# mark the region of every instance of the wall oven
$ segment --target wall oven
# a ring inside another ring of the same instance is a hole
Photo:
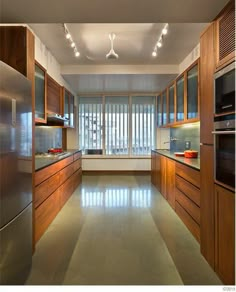
[[[222,114],[232,112],[236,111],[235,110],[235,62],[233,62],[221,70],[214,74],[214,79],[215,101],[215,114]]]
[[[226,115],[215,117],[214,130],[213,132],[214,136],[214,165],[215,181],[233,190],[235,189],[235,114]]]

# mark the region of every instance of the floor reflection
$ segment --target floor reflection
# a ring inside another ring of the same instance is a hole
[[[103,191],[97,191],[93,189],[86,188],[82,188],[81,202],[83,208],[96,207],[115,208],[128,207],[143,208],[147,208],[151,206],[151,189],[140,189],[118,188],[120,189],[109,188]]]

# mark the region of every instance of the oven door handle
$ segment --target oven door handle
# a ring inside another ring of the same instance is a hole
[[[214,135],[221,134],[227,135],[225,134],[235,134],[236,132],[236,131],[212,131],[213,136]]]

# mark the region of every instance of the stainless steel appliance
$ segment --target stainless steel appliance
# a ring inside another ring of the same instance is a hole
[[[233,190],[235,189],[235,113],[230,115],[226,115],[217,117],[215,117],[214,129],[215,128],[213,132],[214,136],[214,165],[215,181]]]
[[[219,114],[233,112],[235,111],[235,62],[233,62],[218,72],[214,74],[214,79],[215,101],[215,114]]]
[[[32,255],[32,111],[31,82],[21,74],[3,62],[0,62],[0,285],[8,285],[23,284],[27,277],[31,267]]]

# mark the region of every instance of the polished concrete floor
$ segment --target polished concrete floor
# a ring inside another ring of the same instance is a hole
[[[150,176],[135,176],[131,175],[123,176],[91,176],[83,176],[83,183],[74,193],[40,240],[37,245],[33,260],[32,269],[26,284],[31,285],[136,285],[218,285],[222,284],[212,269],[201,255],[198,243],[159,192],[151,185]]]

